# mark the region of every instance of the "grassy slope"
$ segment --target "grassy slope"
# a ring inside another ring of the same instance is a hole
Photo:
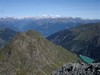
[[[0,67],[0,75],[2,74],[3,75],[10,75],[8,74],[13,75],[47,75],[51,74],[51,72],[61,66],[66,63],[73,62],[77,62],[78,58],[75,54],[71,53],[63,48],[52,43],[47,40],[38,33],[34,31],[35,32],[31,31],[28,31],[30,32],[23,33],[19,33],[11,43],[1,50],[0,51],[0,65],[3,65],[1,66]]]

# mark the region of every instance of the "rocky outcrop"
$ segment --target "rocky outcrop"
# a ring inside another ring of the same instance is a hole
[[[69,64],[63,65],[64,66],[56,71],[53,71],[51,75],[100,75],[100,63],[87,64],[83,63],[77,63],[73,64]]]

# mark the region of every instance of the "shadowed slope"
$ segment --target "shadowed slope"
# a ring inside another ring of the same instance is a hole
[[[89,23],[91,24],[82,25],[75,28],[73,28],[70,30],[67,29],[59,32],[50,36],[51,37],[48,37],[49,40],[59,45],[60,45],[69,50],[76,53],[88,56],[98,61],[99,59],[100,61],[100,23]]]
[[[0,29],[0,48],[2,48],[3,47],[13,39],[17,32],[16,32],[13,30],[6,28],[2,28],[4,29]]]

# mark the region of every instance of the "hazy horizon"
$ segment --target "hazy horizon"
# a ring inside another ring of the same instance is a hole
[[[59,14],[59,17],[58,16],[54,16],[54,15],[50,17],[49,15],[48,17],[41,15],[37,16],[21,16],[17,17],[13,16],[0,16],[0,18],[8,18],[19,19],[30,18],[43,19],[41,18],[73,18],[74,19],[78,18],[83,19],[87,19],[94,20],[92,19],[96,20],[94,19],[100,20],[100,18],[86,18],[78,17],[66,16],[60,16]]]
[[[68,17],[79,17],[85,19],[100,19],[100,0],[0,0],[0,17],[13,17],[17,18],[24,17],[31,17],[29,16],[33,17],[46,15],[50,15],[54,16],[56,15],[60,16],[58,15],[65,17],[63,16]]]

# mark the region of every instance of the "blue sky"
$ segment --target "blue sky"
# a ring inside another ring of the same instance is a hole
[[[0,16],[3,17],[17,17],[30,16],[34,16],[49,15],[57,15],[71,17],[80,17],[85,18],[96,19],[100,19],[100,0],[0,0]]]

